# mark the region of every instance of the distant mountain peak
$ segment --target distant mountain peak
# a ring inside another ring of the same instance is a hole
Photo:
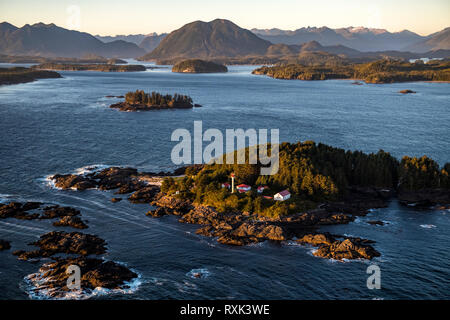
[[[250,31],[239,27],[231,21],[224,19],[215,19],[209,22],[199,21],[191,22],[172,32],[163,39],[156,49],[149,54],[141,58],[145,60],[158,59],[189,58],[229,57],[264,54],[271,43],[260,38]]]

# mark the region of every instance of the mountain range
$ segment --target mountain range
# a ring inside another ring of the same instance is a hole
[[[137,45],[141,48],[149,52],[153,50],[158,46],[161,41],[168,33],[156,34],[158,33],[151,33],[149,34],[136,34],[124,35],[108,36],[104,36],[96,35],[95,37],[103,42],[112,42],[117,40],[121,40],[133,43]]]
[[[145,60],[192,58],[204,58],[202,59],[260,56],[293,56],[301,53],[311,55],[314,51],[349,57],[368,57],[377,58],[384,56],[411,58],[413,52],[429,57],[448,57],[450,48],[450,27],[428,36],[422,36],[406,30],[392,33],[383,29],[357,28],[351,27],[338,29],[309,27],[291,31],[276,29],[255,29],[251,31],[240,27],[228,20],[217,19],[209,22],[197,21],[185,25],[169,34],[145,34],[106,36],[93,36],[88,33],[65,29],[52,24],[37,23],[32,25],[28,24],[20,28],[6,22],[0,23],[0,54],[7,55],[26,56],[65,57],[77,58],[95,55],[111,58],[138,58]]]
[[[343,45],[363,52],[376,51],[384,51],[391,50],[402,51],[423,52],[440,49],[450,49],[450,28],[445,29],[437,33],[426,36],[422,36],[407,30],[392,33],[384,29],[378,29],[359,27],[353,27],[334,29],[326,27],[317,28],[315,27],[299,28],[294,31],[275,29],[253,29],[251,30],[261,38],[276,44],[280,43],[289,44],[298,44],[313,41],[317,41],[326,46],[337,45]]]
[[[20,28],[6,22],[0,23],[0,53],[10,55],[35,55],[51,57],[71,57],[76,58],[88,55],[97,55],[109,58],[127,58],[140,56],[145,54],[145,50],[132,43],[122,40],[118,40],[106,43],[87,33],[71,30],[64,29],[53,24],[47,24],[39,23],[31,25],[27,24]]]

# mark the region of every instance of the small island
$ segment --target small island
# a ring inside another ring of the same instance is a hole
[[[102,64],[76,64],[54,63],[44,63],[32,67],[32,69],[39,70],[47,70],[70,71],[88,71],[111,72],[130,72],[147,71],[146,67],[142,65],[126,65],[108,64],[110,63]]]
[[[175,93],[173,96],[168,94],[164,95],[158,92],[146,93],[142,90],[137,90],[134,92],[128,92],[125,96],[125,101],[117,103],[111,105],[110,108],[118,109],[121,111],[145,111],[165,109],[186,109],[193,108],[194,106],[192,98],[188,96]]]
[[[185,60],[178,63],[173,66],[172,72],[181,73],[224,73],[229,71],[226,66],[209,61],[206,61],[198,59],[191,59],[189,60]]]
[[[295,80],[315,80],[346,79],[360,80],[368,83],[375,83],[379,84],[386,83],[409,82],[416,81],[433,81],[446,82],[450,81],[450,61],[431,61],[427,63],[411,63],[397,60],[387,59],[365,63],[358,63],[354,64],[342,62],[330,65],[307,66],[300,64],[290,64],[271,66],[264,66],[253,71],[252,74],[259,75],[266,75],[276,79]]]
[[[401,204],[421,207],[440,206],[450,208],[450,162],[440,168],[436,162],[425,156],[420,158],[404,156],[401,161],[381,150],[375,154],[366,154],[359,151],[350,151],[308,141],[295,143],[282,143],[280,147],[280,169],[277,174],[269,176],[260,175],[259,165],[241,164],[227,165],[219,164],[197,165],[181,168],[172,174],[141,172],[134,168],[111,167],[87,174],[57,174],[50,178],[61,190],[114,190],[117,195],[129,194],[128,200],[133,203],[148,203],[154,207],[145,215],[155,218],[171,215],[177,216],[179,222],[198,225],[197,234],[216,238],[223,245],[241,246],[266,241],[282,243],[286,241],[317,247],[313,254],[318,257],[337,260],[352,259],[372,259],[381,255],[369,239],[320,232],[320,226],[327,225],[348,224],[358,217],[367,215],[372,208],[386,207],[395,196]],[[381,226],[385,222],[375,221],[370,225]]]
[[[13,84],[26,83],[35,81],[39,79],[56,78],[61,78],[61,75],[58,73],[53,71],[39,70],[34,70],[29,68],[21,67],[14,67],[12,68],[0,68],[0,85],[9,85]]]

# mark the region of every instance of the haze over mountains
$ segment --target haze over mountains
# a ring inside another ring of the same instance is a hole
[[[89,55],[98,55],[108,58],[140,58],[144,60],[185,58],[204,58],[258,56],[284,56],[320,52],[351,57],[361,57],[362,53],[366,56],[376,56],[375,51],[384,51],[383,54],[390,56],[409,57],[408,53],[393,52],[397,50],[424,53],[431,57],[449,56],[450,44],[450,27],[425,37],[406,30],[392,33],[383,29],[353,28],[330,29],[326,27],[318,28],[303,28],[293,31],[274,29],[261,30],[256,28],[251,31],[241,28],[229,20],[217,19],[210,22],[196,21],[185,25],[169,34],[145,34],[108,36],[93,36],[87,33],[64,29],[53,24],[39,23],[18,28],[6,22],[0,23],[0,54],[13,55],[37,55],[51,57],[81,57]]]
[[[152,51],[158,46],[161,41],[168,33],[157,34],[157,33],[146,34],[137,34],[109,36],[103,36],[97,35],[94,36],[103,42],[112,42],[117,40],[121,40],[133,43],[137,45],[148,52]]]
[[[121,40],[105,43],[87,33],[64,29],[53,24],[47,24],[39,23],[31,25],[27,24],[20,28],[6,22],[0,23],[0,53],[10,55],[36,55],[52,57],[81,57],[94,54],[109,58],[115,57],[120,58],[127,58],[136,57],[144,54],[145,50],[132,43]]]

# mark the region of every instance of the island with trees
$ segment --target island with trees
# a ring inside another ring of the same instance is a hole
[[[127,199],[134,203],[146,203],[154,206],[146,215],[153,217],[172,215],[177,216],[179,222],[200,225],[197,234],[216,238],[220,244],[237,246],[266,241],[283,242],[289,240],[318,247],[314,255],[338,260],[347,259],[371,259],[380,255],[370,240],[321,232],[319,228],[323,225],[346,224],[368,213],[369,209],[385,207],[395,196],[401,204],[428,207],[437,205],[450,209],[450,162],[441,167],[429,157],[424,156],[420,158],[404,156],[400,161],[381,149],[378,153],[367,154],[360,151],[350,151],[310,141],[294,143],[281,143],[280,148],[280,168],[276,175],[260,175],[260,164],[220,164],[196,165],[183,168],[172,174],[140,172],[133,168],[111,167],[89,175],[57,174],[51,178],[57,187],[66,190],[83,190],[91,188],[102,190],[117,190],[116,194],[130,194]],[[369,221],[370,225],[383,225],[381,221]],[[231,175],[235,180],[235,190],[231,186]],[[279,193],[291,197],[278,198]]]
[[[111,105],[110,108],[118,109],[121,111],[145,111],[165,109],[186,109],[201,106],[197,104],[193,104],[192,98],[188,96],[175,93],[174,95],[167,94],[163,94],[156,92],[146,93],[142,90],[137,90],[134,92],[130,92],[126,93],[125,97],[125,101],[117,103]]]
[[[332,65],[308,66],[300,64],[286,64],[271,66],[264,66],[253,71],[252,73],[258,75],[266,75],[278,79],[295,80],[317,80],[340,79],[353,79],[365,81],[367,83],[389,83],[419,81],[440,81],[445,82],[450,81],[450,61],[445,61],[433,60],[426,63],[419,61],[413,63],[390,59],[384,59],[365,63],[339,63]]]
[[[211,61],[207,61],[198,59],[191,59],[189,60],[185,60],[177,63],[172,67],[172,72],[181,73],[224,73],[229,71],[226,66]]]
[[[0,85],[8,85],[15,84],[32,82],[40,79],[57,78],[61,78],[60,74],[54,71],[41,70],[37,70],[23,67],[14,67],[10,68],[0,68]]]
[[[142,65],[126,65],[108,64],[110,63],[102,64],[81,64],[59,63],[45,63],[37,65],[31,67],[34,69],[37,70],[47,70],[70,71],[88,71],[111,72],[130,72],[147,71],[146,67]]]

